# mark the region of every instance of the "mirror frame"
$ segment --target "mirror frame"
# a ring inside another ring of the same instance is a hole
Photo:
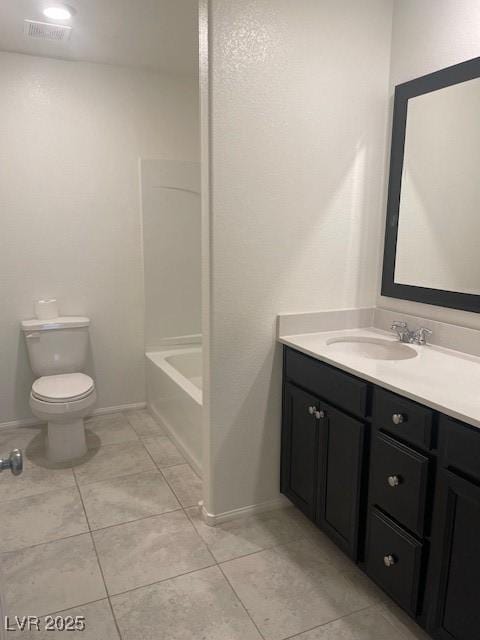
[[[395,283],[394,278],[397,243],[399,214],[408,104],[408,99],[480,77],[480,56],[473,59],[412,80],[395,87],[388,195],[381,293],[384,296],[479,313],[480,313],[480,295]]]

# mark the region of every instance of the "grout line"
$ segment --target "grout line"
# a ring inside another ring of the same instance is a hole
[[[265,639],[265,637],[260,630],[258,626],[253,618],[250,614],[246,606],[234,588],[224,571],[221,565],[217,564],[218,567],[227,583],[230,587],[233,593],[239,602],[241,606],[259,634],[261,638]]]
[[[144,516],[130,520],[122,521],[117,523],[96,528],[90,528],[89,531],[93,533],[101,532],[112,528],[119,527],[125,525],[143,521],[168,515],[172,513],[175,513],[183,510],[181,506],[159,513],[155,513]]]
[[[80,603],[64,609],[37,614],[39,618],[44,618],[47,616],[52,616],[61,614],[71,610],[83,607],[100,602],[108,600],[108,596],[106,596],[101,598],[90,601]],[[6,618],[7,617],[12,614],[4,613]],[[2,624],[6,621],[2,620]]]
[[[7,554],[18,553],[28,549],[32,549],[40,546],[53,544],[65,540],[69,540],[73,538],[88,535],[92,532],[88,529],[87,530],[74,534],[60,538],[49,540],[18,548],[7,551],[0,552],[0,557]]]
[[[122,638],[119,626],[115,615],[113,609],[109,596],[109,592],[106,581],[102,565],[101,564],[98,552],[85,506],[78,483],[75,477],[78,493],[79,493],[88,527],[90,532],[90,537],[95,555],[97,562],[98,567],[102,578],[107,598],[109,605],[113,618],[116,629],[120,639]]]
[[[321,624],[310,628],[306,629],[282,639],[283,640],[291,640],[300,636],[305,633],[309,632],[313,630],[320,629],[338,621],[366,611],[372,608],[377,607],[379,603],[375,603],[350,612]]]
[[[114,598],[117,596],[121,596],[126,595],[132,592],[147,588],[172,580],[189,575],[210,569],[218,566],[215,560],[213,563],[201,568],[194,569],[177,574],[149,583],[140,585],[136,587],[119,592],[109,594],[108,598]]]

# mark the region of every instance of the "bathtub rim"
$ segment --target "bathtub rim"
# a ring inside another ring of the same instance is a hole
[[[169,349],[164,349],[160,351],[149,351],[144,354],[152,363],[163,371],[184,391],[201,407],[203,407],[203,392],[171,364],[167,361],[167,357],[175,355],[179,355],[193,353],[202,353],[202,345],[192,345],[188,347],[177,349],[173,348]]]

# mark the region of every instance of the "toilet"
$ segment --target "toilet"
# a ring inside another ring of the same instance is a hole
[[[85,455],[87,451],[84,422],[84,417],[89,415],[96,401],[96,393],[94,379],[82,372],[85,365],[88,347],[88,335],[90,320],[85,317],[75,317],[60,317],[44,320],[35,319],[22,321],[21,327],[25,337],[31,367],[36,378],[32,386],[29,402],[33,415],[48,423],[46,450],[48,459],[53,462],[65,462]]]

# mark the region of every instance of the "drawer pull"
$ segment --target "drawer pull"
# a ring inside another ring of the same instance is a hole
[[[391,475],[393,476],[388,476],[387,481],[390,487],[394,488],[400,485],[400,477],[396,475]]]
[[[403,424],[401,423],[405,422],[405,418],[403,414],[399,413],[394,413],[392,416],[392,422],[396,425]]]
[[[384,556],[384,563],[385,567],[389,568],[395,565],[396,564],[396,560],[393,555],[389,554]]]
[[[314,414],[316,419],[321,419],[325,418],[325,412],[322,410],[316,410]]]

